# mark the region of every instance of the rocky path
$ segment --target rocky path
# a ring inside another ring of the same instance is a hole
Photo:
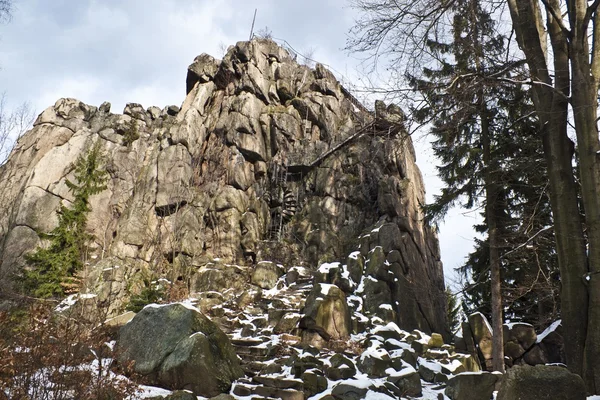
[[[233,303],[224,305],[223,314],[218,320],[222,328],[229,337],[240,360],[245,376],[234,382],[229,395],[239,399],[288,399],[299,400],[311,398],[347,399],[351,398],[384,399],[407,398],[436,399],[442,393],[449,376],[458,371],[464,370],[461,357],[453,353],[451,346],[444,345],[439,335],[432,337],[417,331],[410,333],[402,331],[394,324],[373,326],[344,343],[329,341],[322,350],[309,345],[302,338],[302,331],[298,326],[306,300],[316,284],[310,274],[295,276],[282,276],[274,289],[258,291],[254,301],[241,307]]]

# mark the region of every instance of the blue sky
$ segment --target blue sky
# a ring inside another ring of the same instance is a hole
[[[254,31],[268,27],[274,37],[284,39],[300,52],[313,53],[316,60],[333,68],[339,77],[341,73],[358,84],[360,58],[344,51],[347,35],[357,15],[346,0],[253,0],[14,0],[15,9],[10,23],[0,25],[0,93],[5,93],[8,106],[14,107],[28,100],[38,113],[62,97],[73,97],[98,107],[103,101],[111,101],[113,112],[120,112],[127,102],[141,103],[144,107],[180,104],[184,100],[186,68],[198,54],[205,53],[221,58],[224,47],[249,38],[254,10],[258,9]],[[476,221],[474,212],[463,215],[463,210],[452,210],[440,232],[440,243],[446,275],[450,277],[452,268],[459,266],[472,246],[472,226]],[[426,137],[416,134],[413,138],[417,152],[417,162],[424,175],[428,199],[439,190],[440,184],[436,178],[434,166],[437,162],[428,150],[429,145]]]

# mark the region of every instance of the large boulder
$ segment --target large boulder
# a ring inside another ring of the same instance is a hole
[[[565,368],[559,366],[540,365],[536,366],[516,366],[508,370],[502,382],[497,396],[497,400],[527,400],[531,399],[540,400],[586,400],[586,395],[585,384],[580,376],[572,373]]]
[[[539,345],[546,355],[549,363],[559,363],[566,364],[566,357],[564,349],[564,340],[562,330],[561,320],[558,320],[553,323],[538,336],[538,343]]]
[[[253,272],[251,280],[252,284],[256,285],[264,289],[270,289],[274,288],[278,280],[284,273],[283,269],[279,266],[271,262],[260,262],[255,268]]]
[[[450,378],[447,383],[445,394],[447,396],[452,400],[490,400],[495,389],[495,386],[499,378],[500,374],[486,372],[468,373],[461,373]],[[517,398],[513,398],[512,400],[517,400]]]
[[[313,323],[314,321],[314,329],[309,326],[304,327],[303,336],[303,342],[321,347],[325,341],[325,339],[344,340],[348,339],[351,331],[351,320],[350,311],[348,307],[345,294],[341,289],[334,285],[328,284],[316,284],[310,293],[306,301],[304,309],[305,318]],[[325,331],[327,335],[320,334],[320,329]]]
[[[474,342],[476,344],[483,362],[487,370],[492,370],[492,340],[493,334],[491,326],[485,316],[478,312],[473,314],[469,315],[468,320],[472,333]]]
[[[210,397],[229,391],[232,381],[244,375],[238,359],[228,338],[214,323],[196,309],[178,303],[161,306],[155,305],[148,305],[128,323],[120,329],[118,343],[118,361],[125,366],[132,366],[133,372],[146,376],[154,383],[172,389],[190,389],[195,395]]]

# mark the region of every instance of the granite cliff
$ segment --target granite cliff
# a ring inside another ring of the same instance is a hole
[[[221,61],[203,53],[188,67],[185,99],[181,107],[149,108],[130,102],[121,114],[112,114],[108,102],[96,108],[74,99],[61,99],[40,114],[31,130],[21,138],[0,171],[0,282],[4,300],[9,300],[13,278],[26,266],[25,255],[44,243],[43,235],[58,225],[57,208],[73,200],[65,180],[72,179],[72,163],[97,143],[105,155],[104,167],[110,176],[107,189],[92,197],[87,226],[94,239],[89,248],[85,270],[80,272],[80,291],[98,294],[98,301],[109,306],[111,314],[118,314],[130,295],[140,290],[145,276],[184,284],[192,295],[216,291],[228,299],[243,296],[249,284],[260,281],[255,272],[261,261],[270,261],[279,276],[298,265],[313,271],[320,282],[337,284],[348,298],[355,329],[360,314],[396,322],[403,329],[447,334],[443,274],[436,234],[423,220],[424,189],[411,140],[403,126],[403,114],[397,107],[379,102],[371,113],[350,95],[324,66],[317,64],[314,69],[296,63],[292,54],[270,41],[257,39],[232,46]]]

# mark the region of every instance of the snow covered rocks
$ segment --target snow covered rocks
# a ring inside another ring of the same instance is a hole
[[[237,356],[227,336],[211,321],[196,309],[179,303],[162,306],[152,305],[147,306],[141,311],[127,324],[121,328],[118,343],[119,354],[118,359],[123,366],[132,365],[133,371],[148,377],[157,384],[172,389],[189,389],[196,395],[211,397],[229,391],[232,382],[243,375]]]

